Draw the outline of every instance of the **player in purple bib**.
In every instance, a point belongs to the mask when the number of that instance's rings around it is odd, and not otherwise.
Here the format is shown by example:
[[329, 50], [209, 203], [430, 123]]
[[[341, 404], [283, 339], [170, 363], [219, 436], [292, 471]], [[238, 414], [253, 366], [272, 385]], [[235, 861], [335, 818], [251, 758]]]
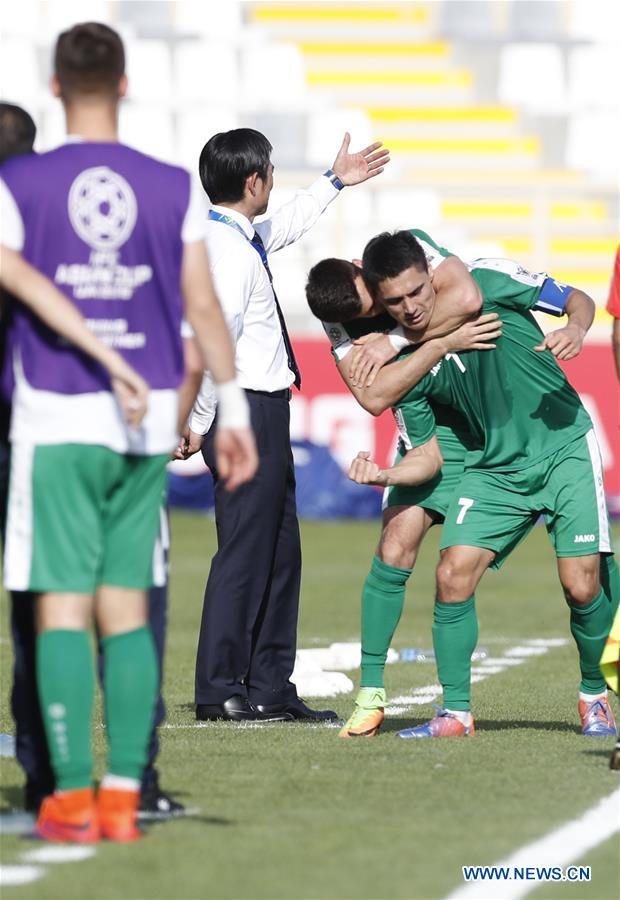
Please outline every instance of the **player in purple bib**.
[[[184, 306], [202, 352], [217, 380], [225, 414], [218, 446], [230, 488], [252, 476], [257, 462], [245, 400], [235, 381], [232, 348], [210, 278], [204, 242], [204, 219], [199, 192], [193, 193], [189, 174], [117, 143], [117, 104], [126, 91], [123, 46], [117, 34], [105, 26], [89, 23], [65, 31], [57, 40], [53, 89], [64, 104], [70, 141], [50, 153], [10, 160], [0, 174], [3, 245], [22, 256], [56, 284], [86, 318], [92, 332], [118, 351], [151, 386], [148, 410], [138, 429], [127, 426], [104, 369], [63, 342], [20, 307], [10, 335], [16, 383], [11, 431], [13, 450], [5, 567], [7, 588], [39, 592], [37, 654], [39, 693], [57, 789], [42, 805], [36, 828], [39, 838], [90, 843], [102, 836], [119, 841], [137, 840], [136, 811], [157, 686], [157, 667], [151, 634], [146, 626], [145, 590], [153, 583], [153, 556], [166, 462], [178, 438], [178, 389], [184, 374], [181, 328]], [[88, 629], [95, 616], [105, 652], [105, 708], [109, 745], [108, 766], [96, 800], [93, 793], [90, 724], [95, 689]]]

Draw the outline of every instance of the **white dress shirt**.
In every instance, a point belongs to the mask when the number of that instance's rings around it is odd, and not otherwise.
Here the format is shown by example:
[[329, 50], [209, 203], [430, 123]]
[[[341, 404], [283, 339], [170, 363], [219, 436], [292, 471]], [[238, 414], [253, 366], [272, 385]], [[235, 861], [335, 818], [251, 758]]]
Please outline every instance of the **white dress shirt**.
[[[208, 220], [206, 230], [206, 241], [213, 280], [236, 350], [237, 381], [242, 388], [272, 392], [288, 388], [293, 384], [294, 376], [289, 367], [272, 287], [259, 253], [251, 243], [255, 229], [260, 236], [268, 254], [296, 241], [314, 224], [339, 191], [326, 177], [321, 176], [306, 190], [299, 192], [271, 216], [254, 226], [245, 216], [234, 209], [213, 205], [214, 210], [233, 219], [243, 231], [218, 220]], [[197, 433], [204, 434], [209, 428], [215, 412], [214, 389], [207, 372], [190, 418], [190, 428]]]

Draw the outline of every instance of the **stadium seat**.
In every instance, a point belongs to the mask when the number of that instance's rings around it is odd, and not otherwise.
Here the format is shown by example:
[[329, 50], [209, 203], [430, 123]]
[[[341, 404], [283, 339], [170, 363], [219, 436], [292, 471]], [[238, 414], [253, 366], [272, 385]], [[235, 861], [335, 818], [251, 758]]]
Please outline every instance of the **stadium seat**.
[[129, 83], [128, 98], [137, 101], [150, 101], [159, 105], [169, 100], [171, 96], [171, 56], [169, 48], [165, 42], [157, 40], [130, 39], [126, 41], [127, 73]]
[[150, 154], [163, 161], [175, 162], [176, 158], [171, 114], [159, 105], [143, 105], [127, 102], [121, 106], [119, 125], [120, 140], [137, 149]]
[[498, 97], [501, 102], [518, 105], [523, 109], [530, 112], [556, 114], [564, 110], [566, 103], [566, 90], [564, 66], [560, 48], [554, 44], [515, 43], [507, 45], [500, 50], [498, 89]]
[[[83, 0], [62, 0], [62, 2], [55, 2], [37, 3], [39, 9], [35, 19], [49, 40], [54, 40], [59, 32], [65, 30], [78, 22], [87, 21], [110, 22], [109, 9], [109, 4], [103, 0], [89, 0], [87, 12]], [[11, 17], [13, 8], [16, 4], [11, 4]]]
[[3, 99], [22, 105], [26, 108], [31, 110], [38, 101], [41, 89], [42, 76], [40, 72], [35, 46], [31, 40], [25, 37], [7, 37], [3, 36], [0, 57], [0, 88]]
[[346, 129], [351, 135], [351, 146], [356, 149], [364, 147], [371, 143], [373, 139], [370, 120], [364, 111], [352, 108], [329, 108], [312, 114], [308, 117], [308, 130], [306, 152], [306, 161], [309, 166], [322, 165], [328, 160], [332, 161], [335, 151], [339, 146]]
[[233, 45], [225, 41], [211, 41], [194, 40], [178, 42], [173, 48], [173, 70], [175, 103], [185, 104], [200, 101], [210, 101], [220, 106], [236, 104], [239, 99], [239, 67], [237, 53]]
[[569, 6], [569, 17], [568, 28], [570, 36], [575, 39], [604, 43], [609, 43], [611, 38], [620, 34], [620, 5], [612, 0], [607, 0], [594, 6], [591, 0], [572, 0]]
[[20, 3], [12, 5], [10, 15], [5, 15], [2, 25], [3, 37], [3, 41], [10, 37], [30, 37], [33, 41], [38, 34], [40, 29], [40, 22], [38, 16], [40, 5], [36, 0], [21, 0]]
[[520, 0], [508, 4], [509, 10], [508, 32], [517, 40], [562, 40], [566, 32], [566, 18], [564, 5], [553, 0]]
[[433, 233], [433, 227], [437, 225], [440, 218], [440, 200], [438, 192], [432, 189], [405, 188], [395, 186], [378, 190], [376, 200], [375, 216], [378, 228], [392, 230], [396, 228], [420, 227]]
[[583, 110], [595, 108], [615, 110], [619, 109], [618, 92], [618, 83], [620, 76], [620, 69], [618, 63], [618, 48], [613, 46], [588, 45], [576, 47], [570, 50], [568, 58], [568, 88], [571, 107]]
[[483, 37], [492, 35], [494, 31], [493, 4], [487, 0], [447, 0], [440, 4], [440, 33], [450, 38], [454, 37], [465, 39], [473, 37]]
[[215, 36], [228, 36], [232, 38], [239, 37], [243, 30], [241, 3], [237, 0], [226, 0], [217, 4], [217, 11], [209, 15], [204, 0], [176, 0], [171, 4], [172, 12], [171, 21], [176, 32], [188, 35], [200, 35], [211, 39]]
[[297, 110], [300, 104], [305, 104], [306, 92], [303, 57], [299, 49], [294, 44], [280, 43], [268, 43], [260, 41], [244, 48], [241, 57], [241, 77], [243, 102], [251, 106], [257, 104], [267, 110]]
[[[568, 166], [584, 171], [601, 178], [610, 178], [612, 183], [617, 183], [618, 169], [618, 161], [620, 157], [620, 122], [617, 113], [593, 110], [574, 115], [569, 122], [566, 149], [566, 161]], [[594, 146], [597, 152], [592, 152]]]
[[177, 161], [194, 173], [197, 172], [198, 160], [201, 150], [209, 138], [216, 133], [239, 127], [238, 114], [232, 109], [209, 106], [197, 106], [180, 114], [177, 119], [176, 136]]

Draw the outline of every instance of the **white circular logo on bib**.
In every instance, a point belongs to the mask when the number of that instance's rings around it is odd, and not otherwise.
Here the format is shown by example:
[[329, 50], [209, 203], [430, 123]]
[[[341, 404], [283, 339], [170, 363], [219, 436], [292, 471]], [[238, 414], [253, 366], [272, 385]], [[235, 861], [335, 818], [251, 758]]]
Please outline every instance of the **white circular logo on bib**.
[[135, 195], [129, 183], [120, 175], [107, 167], [97, 167], [83, 171], [74, 181], [69, 192], [68, 201], [68, 212], [73, 227], [79, 237], [96, 250], [116, 250], [128, 240], [135, 225], [137, 214], [137, 204]]

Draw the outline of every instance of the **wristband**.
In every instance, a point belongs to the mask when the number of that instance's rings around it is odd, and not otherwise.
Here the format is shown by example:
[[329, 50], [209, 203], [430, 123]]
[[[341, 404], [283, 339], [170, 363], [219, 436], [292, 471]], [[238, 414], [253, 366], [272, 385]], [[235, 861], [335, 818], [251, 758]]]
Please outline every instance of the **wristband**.
[[218, 428], [250, 428], [250, 415], [248, 402], [244, 392], [238, 385], [236, 380], [232, 380], [225, 383], [216, 384], [218, 419]]
[[340, 192], [345, 186], [345, 185], [332, 169], [328, 169], [323, 174], [332, 184]]

